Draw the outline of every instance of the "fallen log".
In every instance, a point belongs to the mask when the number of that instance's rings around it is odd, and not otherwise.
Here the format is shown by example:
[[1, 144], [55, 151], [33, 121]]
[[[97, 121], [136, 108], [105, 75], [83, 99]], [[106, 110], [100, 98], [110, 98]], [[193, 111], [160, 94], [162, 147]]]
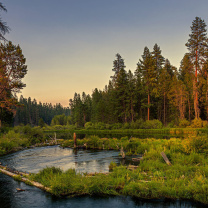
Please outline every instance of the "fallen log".
[[39, 183], [34, 181], [32, 181], [24, 177], [21, 176], [23, 175], [13, 173], [7, 170], [6, 171], [6, 167], [4, 167], [5, 169], [2, 168], [2, 165], [0, 168], [0, 172], [4, 174], [14, 178], [19, 178], [17, 179], [29, 185], [31, 185], [46, 191], [49, 192], [51, 191], [51, 189], [47, 187], [46, 187]]
[[163, 158], [168, 165], [171, 165], [171, 163], [164, 152], [161, 152], [161, 154]]

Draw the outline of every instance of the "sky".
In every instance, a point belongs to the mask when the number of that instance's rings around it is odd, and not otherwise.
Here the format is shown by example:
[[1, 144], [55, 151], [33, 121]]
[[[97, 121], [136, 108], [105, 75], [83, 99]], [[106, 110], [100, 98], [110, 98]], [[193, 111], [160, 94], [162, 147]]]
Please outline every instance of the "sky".
[[113, 74], [112, 69], [116, 53], [119, 53], [125, 61], [126, 69], [134, 72], [146, 46], [152, 51], [155, 43], [159, 44], [163, 56], [169, 60], [171, 64], [179, 68], [182, 59], [187, 50], [185, 45], [191, 32], [190, 27], [196, 16], [200, 17], [208, 24], [208, 0], [112, 0], [5, 0], [0, 0], [7, 9], [7, 13], [0, 11], [1, 19], [12, 29], [5, 37], [16, 45], [19, 44], [23, 51], [29, 71], [23, 80], [26, 86], [21, 93], [26, 98], [30, 97], [44, 103], [60, 103], [65, 107], [69, 106], [69, 99], [73, 97], [75, 92], [80, 93], [84, 92], [91, 95], [93, 90], [96, 88], [103, 90], [108, 83]]

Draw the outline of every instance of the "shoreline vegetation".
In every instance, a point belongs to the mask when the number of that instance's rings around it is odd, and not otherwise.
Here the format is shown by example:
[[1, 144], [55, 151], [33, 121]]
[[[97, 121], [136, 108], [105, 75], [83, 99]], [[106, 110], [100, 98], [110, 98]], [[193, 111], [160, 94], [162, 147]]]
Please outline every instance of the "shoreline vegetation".
[[[112, 162], [109, 167], [110, 173], [96, 173], [92, 174], [86, 173], [78, 173], [75, 169], [71, 169], [64, 171], [59, 168], [53, 167], [47, 167], [36, 174], [31, 174], [25, 176], [28, 180], [37, 182], [48, 188], [49, 192], [56, 196], [103, 195], [126, 195], [146, 199], [184, 199], [193, 200], [204, 204], [208, 204], [208, 139], [206, 134], [188, 134], [183, 138], [158, 139], [152, 138], [140, 139], [140, 138], [124, 136], [119, 139], [115, 138], [99, 138], [98, 136], [92, 135], [85, 138], [76, 140], [77, 148], [95, 149], [106, 150], [113, 149], [118, 150], [123, 149], [126, 155], [135, 155], [135, 158], [142, 155], [142, 160], [140, 160], [139, 165], [129, 169], [128, 166], [118, 165]], [[12, 144], [12, 135], [16, 137], [13, 142], [20, 145], [27, 147], [27, 145], [43, 144], [46, 140], [46, 134], [41, 134], [41, 130], [37, 128], [30, 128], [26, 126], [12, 130], [3, 136], [5, 141]], [[73, 147], [74, 143], [73, 139], [56, 139], [64, 147]], [[167, 165], [160, 153], [165, 153], [171, 164]], [[2, 152], [4, 143], [2, 139], [0, 142], [0, 148]], [[17, 175], [14, 179], [22, 181], [22, 176]], [[24, 131], [25, 137], [17, 137], [20, 133]], [[29, 181], [25, 183], [32, 185]], [[26, 140], [26, 135], [29, 138]]]

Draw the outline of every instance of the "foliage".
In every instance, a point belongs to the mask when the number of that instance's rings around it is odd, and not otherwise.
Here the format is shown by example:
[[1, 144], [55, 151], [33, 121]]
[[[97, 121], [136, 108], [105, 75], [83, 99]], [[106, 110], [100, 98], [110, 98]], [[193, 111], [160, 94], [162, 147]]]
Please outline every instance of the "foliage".
[[191, 127], [194, 128], [201, 128], [205, 126], [206, 126], [206, 124], [203, 120], [202, 122], [202, 119], [198, 118], [198, 120], [196, 117], [195, 119], [191, 121]]
[[41, 128], [37, 127], [33, 128], [29, 126], [19, 126], [12, 129], [0, 136], [0, 155], [19, 150], [23, 148], [28, 147], [35, 144], [44, 142], [45, 140], [45, 135], [42, 130]]
[[[14, 118], [14, 122], [15, 126], [18, 125], [22, 124], [26, 125], [29, 124], [33, 126], [38, 126], [39, 124], [40, 119], [42, 119], [45, 124], [50, 125], [52, 121], [53, 118], [54, 120], [52, 124], [55, 125], [71, 125], [70, 112], [69, 108], [64, 107], [60, 104], [53, 105], [50, 103], [43, 103], [39, 102], [38, 104], [34, 98], [33, 101], [30, 97], [25, 99], [22, 95], [21, 97], [20, 95], [19, 102], [21, 106], [16, 109], [17, 110], [16, 114]], [[62, 119], [61, 119], [62, 118], [64, 114], [66, 118]], [[61, 121], [64, 120], [63, 122]]]
[[[52, 167], [48, 167], [39, 172], [40, 173], [29, 175], [30, 179], [40, 182], [44, 185], [52, 189], [52, 193], [58, 196], [62, 196], [69, 195], [73, 196], [80, 195], [127, 195], [147, 199], [161, 199], [165, 198], [174, 199], [189, 199], [208, 204], [207, 194], [208, 172], [207, 164], [208, 160], [205, 154], [207, 149], [208, 139], [204, 136], [200, 137], [198, 136], [183, 139], [173, 138], [168, 140], [164, 139], [145, 139], [131, 138], [130, 142], [126, 137], [119, 140], [125, 150], [129, 149], [133, 150], [137, 148], [138, 154], [143, 154], [143, 158], [135, 170], [129, 170], [126, 166], [118, 165], [111, 161], [109, 168], [112, 171], [108, 174], [97, 173], [93, 175], [86, 173], [82, 174], [77, 172], [73, 169], [70, 169], [64, 172], [58, 168]], [[106, 145], [113, 142], [113, 139], [99, 139], [93, 136], [92, 140], [96, 140], [97, 146], [104, 143]], [[160, 154], [163, 150], [172, 164], [171, 167], [167, 165]], [[187, 145], [191, 145], [192, 150], [188, 153], [184, 147]], [[89, 139], [84, 139], [84, 143]], [[118, 144], [118, 139], [114, 141]], [[201, 144], [207, 144], [204, 146]]]
[[188, 120], [184, 119], [183, 120], [179, 120], [179, 125], [177, 125], [181, 128], [184, 128], [188, 126], [190, 126], [190, 122]]
[[157, 120], [150, 120], [148, 121], [148, 120], [143, 123], [141, 128], [146, 129], [161, 129], [163, 126], [161, 121]]

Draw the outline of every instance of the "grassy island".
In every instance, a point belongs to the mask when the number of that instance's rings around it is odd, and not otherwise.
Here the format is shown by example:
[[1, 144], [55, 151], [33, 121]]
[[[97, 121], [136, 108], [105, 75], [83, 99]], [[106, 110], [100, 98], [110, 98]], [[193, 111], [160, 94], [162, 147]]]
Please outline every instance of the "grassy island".
[[[173, 138], [168, 140], [164, 139], [141, 139], [131, 138], [129, 141], [126, 137], [120, 140], [114, 139], [100, 139], [95, 136], [92, 138], [81, 142], [87, 142], [97, 148], [102, 147], [103, 143], [105, 147], [117, 148], [118, 145], [122, 145], [126, 153], [130, 152], [133, 154], [143, 154], [143, 159], [135, 170], [129, 170], [126, 166], [118, 165], [111, 163], [111, 167], [113, 170], [109, 174], [97, 173], [93, 175], [77, 173], [74, 169], [70, 169], [65, 172], [58, 168], [52, 167], [48, 167], [40, 171], [39, 173], [30, 175], [30, 179], [38, 182], [51, 189], [52, 194], [59, 196], [63, 196], [67, 195], [71, 196], [78, 195], [127, 195], [141, 198], [150, 199], [166, 198], [175, 199], [189, 199], [208, 204], [208, 161], [207, 154], [208, 140], [206, 136], [194, 136], [183, 139]], [[170, 166], [166, 164], [161, 155], [163, 150], [172, 164]]]

